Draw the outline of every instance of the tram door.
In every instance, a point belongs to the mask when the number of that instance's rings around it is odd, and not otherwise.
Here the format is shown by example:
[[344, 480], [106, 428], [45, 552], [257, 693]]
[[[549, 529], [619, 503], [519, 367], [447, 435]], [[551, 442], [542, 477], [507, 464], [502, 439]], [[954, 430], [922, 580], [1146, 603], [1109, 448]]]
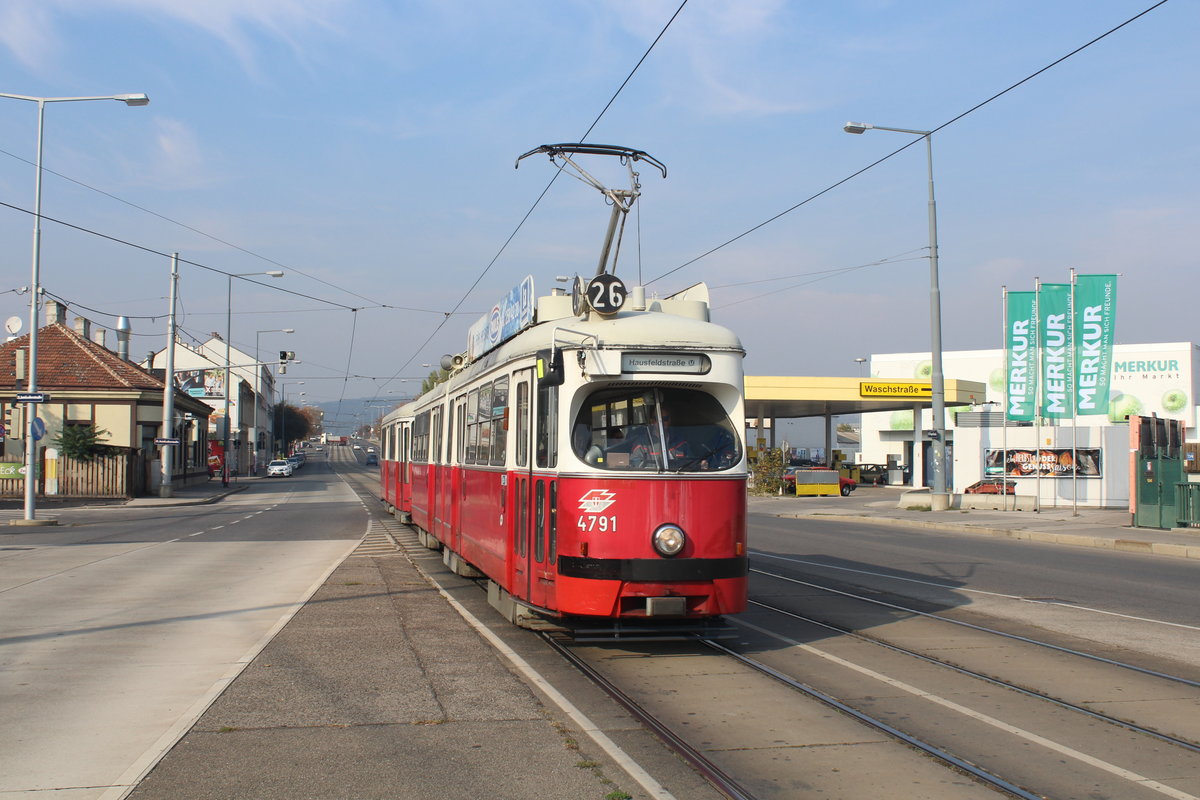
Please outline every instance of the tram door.
[[439, 406], [432, 409], [430, 424], [430, 443], [428, 455], [431, 497], [431, 532], [442, 541], [446, 541], [447, 525], [450, 513], [447, 471], [444, 465], [447, 463], [447, 451], [443, 439], [444, 427], [443, 408]]
[[515, 390], [510, 396], [510, 426], [513, 432], [513, 470], [511, 474], [514, 485], [509, 487], [510, 505], [513, 511], [510, 515], [512, 576], [510, 584], [514, 595], [532, 602], [535, 580], [531, 562], [533, 527], [535, 512], [533, 501], [533, 484], [532, 432], [533, 428], [531, 395], [533, 378], [531, 369], [514, 375]]

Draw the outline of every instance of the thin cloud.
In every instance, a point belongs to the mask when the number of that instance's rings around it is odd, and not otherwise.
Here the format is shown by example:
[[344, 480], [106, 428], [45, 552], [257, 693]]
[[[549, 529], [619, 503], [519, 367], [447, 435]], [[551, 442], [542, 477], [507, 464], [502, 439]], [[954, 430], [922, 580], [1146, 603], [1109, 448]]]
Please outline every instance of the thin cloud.
[[34, 69], [46, 69], [58, 54], [65, 52], [55, 22], [57, 16], [106, 15], [123, 12], [150, 17], [158, 16], [204, 30], [229, 48], [248, 73], [258, 73], [255, 36], [263, 33], [286, 44], [298, 57], [302, 57], [305, 49], [300, 39], [313, 31], [338, 32], [339, 13], [352, 0], [206, 0], [199, 2], [184, 0], [91, 0], [83, 7], [75, 0], [39, 0], [36, 4], [24, 0], [0, 0], [0, 46], [6, 47], [22, 63]]

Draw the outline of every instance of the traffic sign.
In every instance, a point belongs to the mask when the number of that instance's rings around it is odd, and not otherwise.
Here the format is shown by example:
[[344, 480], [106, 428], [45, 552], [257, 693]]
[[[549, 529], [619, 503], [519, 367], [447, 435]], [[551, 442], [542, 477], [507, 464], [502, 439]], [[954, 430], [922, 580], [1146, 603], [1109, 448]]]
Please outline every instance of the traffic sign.
[[41, 403], [48, 402], [50, 398], [49, 394], [41, 392], [19, 392], [16, 396], [16, 403]]
[[180, 444], [179, 438], [165, 438], [159, 437], [154, 439], [154, 445], [175, 446]]
[[44, 421], [37, 417], [34, 417], [30, 424], [31, 424], [31, 432], [35, 441], [41, 440], [44, 435], [46, 430], [46, 426]]

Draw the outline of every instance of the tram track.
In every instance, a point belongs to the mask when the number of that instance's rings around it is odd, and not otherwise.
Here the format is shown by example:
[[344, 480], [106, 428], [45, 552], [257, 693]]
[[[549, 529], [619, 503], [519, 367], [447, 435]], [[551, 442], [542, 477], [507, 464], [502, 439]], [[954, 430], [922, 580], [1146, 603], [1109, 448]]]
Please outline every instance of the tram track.
[[[725, 797], [752, 800], [799, 796], [797, 780], [823, 795], [955, 798], [1002, 795], [1023, 798], [1161, 797], [1190, 800], [1200, 797], [1200, 745], [1194, 732], [1171, 730], [1171, 709], [1191, 703], [1200, 708], [1194, 680], [1026, 636], [953, 619], [811, 581], [800, 581], [806, 593], [887, 609], [886, 623], [867, 634], [849, 623], [787, 608], [795, 598], [773, 603], [752, 597], [750, 611], [731, 620], [747, 633], [747, 641], [594, 645], [568, 642], [553, 634], [541, 634], [546, 645], [627, 711]], [[1127, 684], [1113, 681], [1110, 672], [1176, 688], [1150, 697], [1134, 687], [1120, 702], [1094, 697], [1080, 701], [1039, 686], [881, 638], [915, 624], [938, 625], [1007, 644], [953, 643], [964, 653], [1012, 646], [1046, 651], [1025, 671], [1053, 673], [1064, 659], [1089, 665], [1068, 668], [1082, 684], [1095, 685], [1096, 669], [1118, 694]], [[753, 726], [735, 725], [748, 697], [761, 700], [759, 727], [771, 734], [755, 740]], [[1156, 703], [1167, 715], [1142, 719], [1139, 714]], [[770, 682], [804, 700], [790, 700], [760, 683]], [[890, 786], [897, 774], [922, 787]], [[760, 580], [796, 579], [754, 570]], [[712, 693], [714, 675], [730, 690]], [[812, 659], [822, 639], [822, 650], [841, 650]], [[848, 734], [847, 724], [876, 733]], [[881, 760], [882, 736], [893, 744]], [[1108, 713], [1107, 702], [1130, 713]], [[662, 680], [663, 671], [679, 674], [677, 680]], [[946, 777], [929, 777], [928, 770], [940, 770]]]
[[[876, 588], [863, 587], [861, 592], [751, 568], [763, 581], [751, 592], [750, 611], [734, 622], [762, 637], [756, 646], [769, 655], [767, 668], [786, 680], [802, 673], [805, 685], [858, 713], [904, 720], [901, 733], [933, 745], [1038, 797], [1148, 797], [1193, 798], [1200, 794], [1195, 777], [1200, 771], [1200, 730], [1186, 709], [1200, 708], [1200, 685], [1195, 680], [1050, 641], [931, 613], [880, 597]], [[1105, 788], [1079, 794], [1053, 773], [1064, 762], [1078, 775], [1074, 785]], [[988, 754], [1020, 750], [1025, 759], [991, 762]], [[780, 657], [779, 642], [785, 651], [817, 657], [819, 661]], [[890, 616], [881, 625], [878, 613], [864, 612], [867, 607], [884, 608]], [[803, 592], [785, 593], [776, 581], [803, 588]], [[897, 699], [881, 699], [880, 684]], [[776, 642], [774, 651], [761, 643], [768, 638]], [[931, 708], [921, 713], [912, 712], [919, 703]]]

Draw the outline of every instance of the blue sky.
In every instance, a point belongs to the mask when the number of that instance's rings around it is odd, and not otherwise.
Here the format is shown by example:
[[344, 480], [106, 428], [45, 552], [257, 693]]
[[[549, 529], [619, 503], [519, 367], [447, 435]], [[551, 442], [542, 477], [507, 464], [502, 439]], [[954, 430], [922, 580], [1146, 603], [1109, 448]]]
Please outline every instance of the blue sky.
[[[163, 346], [168, 259], [118, 240], [239, 274], [284, 268], [284, 279], [256, 279], [315, 300], [235, 281], [233, 341], [252, 350], [258, 331], [292, 326], [294, 335], [262, 334], [263, 350], [294, 349], [304, 363], [288, 372], [313, 400], [407, 395], [415, 384], [343, 377], [421, 377], [442, 354], [464, 350], [468, 325], [526, 273], [544, 294], [558, 275], [593, 272], [609, 210], [597, 192], [573, 180], [559, 180], [489, 270], [488, 266], [553, 175], [541, 156], [513, 168], [515, 157], [545, 142], [578, 141], [678, 7], [678, 0], [423, 2], [365, 0], [0, 0], [0, 92], [47, 97], [146, 92], [152, 104], [138, 109], [111, 101], [47, 106], [42, 214], [112, 237], [107, 239], [44, 222], [41, 283], [103, 324], [119, 313], [134, 316], [134, 355]], [[913, 138], [895, 133], [844, 134], [846, 120], [931, 130], [1153, 5], [1152, 0], [1014, 0], [1010, 2], [690, 0], [587, 139], [645, 149], [669, 167], [667, 180], [644, 168], [640, 214], [631, 217], [619, 273], [630, 283], [653, 280], [844, 179]], [[1017, 290], [1082, 272], [1120, 272], [1119, 342], [1195, 341], [1187, 310], [1193, 290], [1197, 183], [1197, 4], [1173, 0], [934, 136], [945, 347], [951, 349], [998, 347], [1001, 285]], [[713, 287], [714, 319], [740, 333], [750, 373], [856, 375], [858, 355], [929, 350], [925, 152], [916, 145], [764, 227], [648, 286], [664, 296], [701, 279]], [[0, 293], [29, 283], [36, 105], [0, 98]], [[180, 289], [183, 329], [197, 338], [225, 328], [226, 277], [184, 265]], [[0, 315], [27, 318], [27, 297], [2, 293]], [[603, 179], [621, 182], [612, 164], [591, 163]]]

